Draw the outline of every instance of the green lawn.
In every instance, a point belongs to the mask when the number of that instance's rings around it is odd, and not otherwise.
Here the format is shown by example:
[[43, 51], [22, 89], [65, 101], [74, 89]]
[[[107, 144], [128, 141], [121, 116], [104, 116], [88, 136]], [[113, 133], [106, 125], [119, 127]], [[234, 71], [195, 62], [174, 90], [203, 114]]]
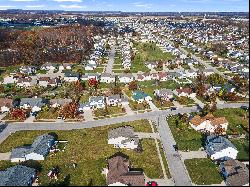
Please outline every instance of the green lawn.
[[162, 109], [169, 108], [173, 106], [175, 105], [170, 101], [164, 101], [161, 105], [160, 101], [158, 101], [155, 99], [153, 103], [155, 104], [157, 108]]
[[189, 150], [192, 151], [198, 151], [202, 146], [203, 148], [203, 137], [202, 133], [198, 132], [191, 128], [190, 128], [188, 124], [182, 124], [180, 121], [179, 117], [176, 115], [168, 118], [168, 123], [175, 140], [180, 150], [185, 151]]
[[150, 108], [149, 104], [144, 103], [146, 104], [145, 105], [141, 103], [140, 104], [135, 101], [129, 100], [129, 105], [133, 111], [138, 111], [150, 109]]
[[146, 72], [150, 70], [145, 66], [144, 62], [145, 63], [147, 61], [157, 61], [161, 60], [166, 61], [171, 60], [175, 58], [171, 53], [163, 53], [163, 51], [158, 47], [157, 47], [155, 43], [135, 43], [134, 47], [138, 50], [138, 51], [133, 62], [132, 61], [132, 66], [131, 70], [134, 74], [135, 73], [139, 71]]
[[[232, 134], [234, 129], [240, 134], [246, 134], [248, 135], [249, 133], [247, 129], [248, 129], [249, 121], [249, 116], [248, 112], [240, 108], [236, 109], [230, 108], [232, 109], [227, 109], [217, 110], [217, 111], [213, 113], [216, 117], [226, 117], [227, 121], [228, 119], [229, 124], [227, 133], [230, 134]], [[244, 117], [247, 117], [245, 120]]]
[[[45, 161], [41, 161], [42, 167], [41, 173], [39, 177], [42, 185], [49, 185], [49, 181], [47, 175], [48, 172], [53, 166], [58, 165], [61, 170], [57, 184], [63, 182], [64, 177], [70, 174], [70, 185], [78, 185], [87, 186], [92, 179], [93, 184], [91, 185], [104, 186], [106, 183], [105, 175], [101, 175], [102, 169], [107, 166], [107, 159], [115, 153], [120, 151], [117, 149], [114, 149], [112, 145], [107, 145], [107, 135], [109, 130], [116, 127], [124, 125], [130, 125], [135, 127], [135, 131], [145, 130], [147, 132], [151, 132], [150, 126], [146, 122], [140, 121], [137, 123], [124, 123], [111, 126], [83, 130], [65, 131], [55, 131], [59, 140], [69, 140], [65, 152], [60, 152], [53, 156], [49, 156]], [[154, 140], [144, 139], [142, 142], [143, 152], [139, 153], [135, 151], [120, 150], [125, 154], [129, 156], [130, 160], [134, 168], [142, 168], [147, 176], [151, 178], [159, 178], [162, 174], [159, 158], [157, 154], [155, 142]], [[31, 144], [37, 136], [49, 132], [47, 131], [23, 131], [14, 133], [1, 144], [0, 147], [1, 152], [6, 152], [15, 147], [24, 145]], [[8, 167], [8, 163], [0, 162], [0, 168], [4, 169]], [[77, 162], [77, 168], [73, 170], [72, 162]], [[51, 186], [56, 182], [52, 181]]]
[[107, 111], [104, 109], [98, 109], [94, 110], [95, 117], [100, 117], [113, 115], [118, 114], [124, 114], [124, 116], [126, 112], [125, 111], [123, 107], [119, 107], [118, 106], [114, 107], [107, 107]]
[[238, 139], [240, 140], [234, 139], [229, 140], [234, 144], [239, 152], [237, 158], [237, 159], [245, 161], [249, 161], [249, 139]]
[[176, 100], [182, 105], [191, 105], [195, 104], [195, 101], [193, 99], [186, 97], [176, 97]]
[[164, 152], [163, 147], [160, 141], [158, 139], [158, 144], [160, 149], [160, 153], [162, 158], [166, 173], [167, 176], [170, 180], [171, 176], [168, 166], [168, 163]]
[[48, 111], [40, 111], [36, 117], [37, 120], [42, 119], [57, 119], [59, 115], [59, 111], [61, 110], [57, 109], [50, 108]]
[[183, 64], [182, 67], [183, 68], [186, 70], [190, 70], [191, 69], [189, 65], [187, 64]]
[[185, 164], [191, 178], [192, 182], [196, 184], [197, 185], [203, 185], [220, 184], [223, 180], [222, 176], [220, 174], [218, 166], [215, 164], [209, 159], [193, 159], [191, 160], [185, 160]]

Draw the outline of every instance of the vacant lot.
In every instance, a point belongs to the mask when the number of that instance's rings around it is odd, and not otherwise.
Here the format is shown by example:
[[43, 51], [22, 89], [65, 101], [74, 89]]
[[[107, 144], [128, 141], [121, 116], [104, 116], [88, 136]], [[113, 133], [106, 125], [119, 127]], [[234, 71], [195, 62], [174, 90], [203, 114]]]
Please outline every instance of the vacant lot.
[[189, 150], [192, 151], [198, 151], [202, 146], [203, 148], [203, 142], [204, 138], [202, 134], [202, 133], [196, 131], [192, 129], [187, 125], [189, 124], [182, 123], [178, 115], [170, 117], [169, 116], [168, 122], [169, 126], [177, 144], [180, 150], [185, 151]]
[[[152, 132], [148, 122], [143, 120], [130, 123], [125, 123], [104, 127], [92, 129], [68, 131], [55, 131], [59, 140], [69, 140], [65, 152], [60, 152], [53, 156], [49, 156], [46, 160], [41, 162], [42, 166], [42, 171], [40, 175], [40, 180], [43, 185], [61, 184], [67, 175], [70, 175], [70, 185], [88, 185], [91, 183], [98, 186], [106, 184], [105, 176], [101, 174], [103, 168], [107, 167], [107, 159], [115, 153], [120, 151], [128, 155], [134, 168], [143, 168], [147, 176], [151, 178], [159, 178], [162, 176], [162, 172], [154, 140], [150, 140], [146, 139], [142, 141], [143, 152], [139, 153], [135, 151], [131, 151], [114, 149], [112, 145], [107, 145], [107, 136], [110, 129], [120, 126], [126, 125], [130, 125], [134, 127], [135, 131], [146, 132]], [[47, 131], [22, 131], [11, 135], [9, 138], [0, 145], [0, 151], [3, 152], [11, 151], [12, 148], [24, 145], [31, 144], [37, 136], [49, 132]], [[47, 174], [50, 169], [58, 164], [60, 170], [59, 181], [49, 181]], [[9, 163], [0, 162], [0, 168], [4, 169], [9, 166]], [[77, 163], [76, 170], [72, 166], [73, 161]]]
[[185, 164], [191, 178], [192, 182], [198, 185], [204, 185], [217, 184], [221, 184], [221, 183], [223, 180], [222, 176], [221, 176], [217, 165], [216, 165], [209, 159], [194, 159], [190, 160], [185, 160]]

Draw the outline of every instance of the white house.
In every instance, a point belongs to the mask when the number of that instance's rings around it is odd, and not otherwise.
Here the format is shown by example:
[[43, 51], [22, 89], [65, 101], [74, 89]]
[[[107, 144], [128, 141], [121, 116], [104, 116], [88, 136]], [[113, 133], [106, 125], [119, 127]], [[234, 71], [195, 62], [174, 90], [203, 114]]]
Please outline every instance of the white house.
[[184, 96], [182, 97], [188, 97], [192, 98], [196, 97], [196, 93], [191, 90], [193, 89], [186, 87], [188, 88], [184, 88], [176, 89], [176, 90], [178, 97]]
[[77, 82], [80, 78], [80, 74], [78, 73], [70, 72], [66, 72], [64, 77], [64, 81], [67, 82]]
[[139, 138], [134, 134], [134, 130], [133, 128], [129, 126], [124, 126], [126, 127], [121, 127], [114, 129], [110, 130], [108, 134], [108, 144], [113, 145], [114, 145], [115, 148], [122, 148], [130, 150], [130, 149], [132, 150], [137, 148], [139, 144]]
[[222, 134], [226, 134], [228, 127], [229, 124], [225, 117], [221, 117], [217, 118], [212, 115], [213, 114], [208, 114], [207, 116], [203, 117], [198, 116], [198, 115], [192, 118], [189, 123], [191, 127], [197, 131], [205, 132], [209, 132], [209, 133], [213, 134], [217, 128], [219, 128], [223, 129], [223, 130]]
[[119, 77], [119, 82], [122, 83], [123, 83], [127, 84], [133, 81], [134, 79], [133, 75], [131, 74], [123, 74], [119, 75], [118, 79]]
[[117, 78], [113, 75], [107, 73], [103, 73], [105, 74], [102, 74], [100, 78], [100, 82], [105, 83], [114, 83], [116, 79]]
[[208, 136], [205, 143], [206, 151], [208, 155], [213, 160], [222, 160], [235, 159], [237, 158], [238, 151], [236, 147], [227, 139], [221, 136], [216, 136], [212, 135], [214, 136]]
[[12, 107], [13, 100], [11, 99], [4, 98], [0, 98], [0, 113], [9, 112], [9, 111]]

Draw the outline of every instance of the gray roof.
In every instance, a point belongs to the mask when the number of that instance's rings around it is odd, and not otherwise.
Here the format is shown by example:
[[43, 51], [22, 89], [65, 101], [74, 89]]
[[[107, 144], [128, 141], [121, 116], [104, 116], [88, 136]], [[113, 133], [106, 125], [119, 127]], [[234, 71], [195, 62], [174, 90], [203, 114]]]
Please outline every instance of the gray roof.
[[80, 74], [79, 73], [71, 72], [65, 72], [65, 77], [75, 77], [79, 78], [80, 76]]
[[31, 186], [32, 182], [32, 180], [36, 174], [36, 170], [32, 168], [24, 167], [26, 166], [17, 165], [16, 166], [9, 168], [3, 171], [0, 171], [0, 186]]
[[216, 153], [216, 152], [220, 152], [220, 151], [225, 149], [229, 147], [231, 147], [235, 149], [236, 150], [238, 149], [227, 139], [221, 136], [211, 135], [213, 136], [208, 136], [206, 140], [206, 149], [209, 156], [210, 154], [210, 156]]
[[114, 78], [115, 78], [115, 75], [113, 75], [108, 73], [105, 73], [101, 74], [101, 77]]
[[36, 153], [40, 155], [47, 156], [50, 150], [50, 148], [55, 139], [52, 135], [48, 135], [46, 134], [44, 135], [38, 136], [34, 141], [32, 145], [30, 146], [21, 147], [15, 148], [13, 149], [11, 154], [11, 158], [23, 158], [28, 154], [32, 153]]
[[98, 102], [100, 99], [103, 103], [104, 101], [104, 96], [93, 96], [89, 98], [89, 102], [96, 101], [94, 102]]
[[[159, 93], [158, 95], [160, 96], [169, 95], [173, 95], [173, 91], [170, 89], [168, 89], [164, 88], [159, 90], [158, 89]], [[157, 90], [156, 89], [156, 91], [157, 91]]]
[[62, 106], [68, 103], [72, 102], [72, 99], [51, 99], [50, 102], [50, 104], [54, 105], [52, 104], [58, 104]]
[[20, 104], [22, 107], [24, 104], [28, 104], [32, 107], [36, 106], [41, 107], [44, 105], [45, 105], [44, 100], [41, 98], [22, 98]]
[[132, 127], [128, 126], [123, 126], [125, 127], [121, 127], [113, 129], [108, 132], [108, 137], [109, 139], [113, 138], [124, 137], [129, 138], [133, 138], [135, 137], [134, 133], [134, 129]]

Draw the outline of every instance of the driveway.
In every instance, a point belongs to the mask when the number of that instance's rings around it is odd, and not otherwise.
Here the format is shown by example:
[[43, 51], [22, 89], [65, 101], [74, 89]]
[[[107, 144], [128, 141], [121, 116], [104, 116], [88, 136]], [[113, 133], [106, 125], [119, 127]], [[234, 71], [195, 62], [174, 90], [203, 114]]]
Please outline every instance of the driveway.
[[206, 105], [203, 103], [198, 99], [196, 98], [198, 97], [193, 97], [195, 98], [192, 98], [195, 102], [197, 104], [202, 108]]
[[207, 158], [207, 153], [204, 151], [197, 151], [185, 152], [179, 151], [179, 153], [181, 156], [183, 160], [193, 159], [197, 158], [198, 159], [203, 158]]
[[0, 161], [5, 161], [10, 160], [11, 152], [6, 152], [8, 153], [0, 153]]
[[132, 110], [129, 105], [130, 104], [123, 104], [124, 109], [125, 108], [127, 115], [135, 115], [134, 111], [132, 111]]
[[156, 133], [144, 133], [139, 132], [135, 133], [136, 137], [137, 135], [139, 139], [160, 139], [159, 135]]
[[84, 111], [84, 117], [85, 121], [94, 121], [92, 110], [88, 110]]
[[25, 123], [33, 123], [34, 119], [35, 121], [35, 116], [32, 116], [31, 114], [31, 116], [27, 118], [24, 122]]
[[8, 113], [3, 113], [1, 114], [0, 115], [0, 122], [7, 114]]
[[154, 104], [152, 101], [149, 101], [148, 103], [150, 106], [151, 110], [155, 111], [159, 111], [159, 110]]

